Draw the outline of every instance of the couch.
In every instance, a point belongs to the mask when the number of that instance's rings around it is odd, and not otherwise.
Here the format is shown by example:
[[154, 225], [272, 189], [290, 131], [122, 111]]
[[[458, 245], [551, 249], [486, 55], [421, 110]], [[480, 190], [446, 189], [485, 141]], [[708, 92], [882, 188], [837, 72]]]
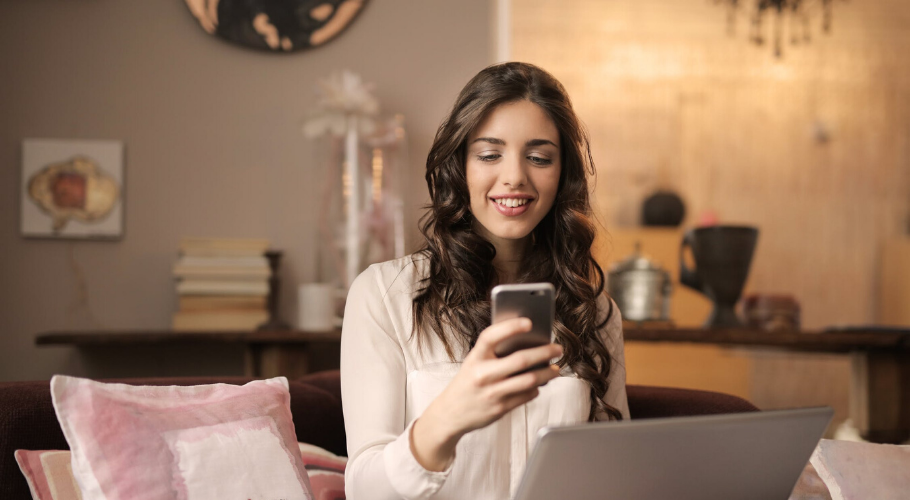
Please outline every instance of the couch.
[[[14, 458], [14, 450], [19, 449], [44, 450], [69, 449], [57, 420], [52, 405], [48, 381], [0, 383], [0, 500], [27, 500], [31, 498], [27, 483], [23, 477]], [[290, 382], [291, 408], [298, 440], [324, 448], [338, 455], [346, 455], [345, 435], [341, 403], [339, 372], [335, 370], [315, 373]], [[757, 411], [756, 407], [747, 401], [734, 396], [705, 391], [630, 385], [627, 389], [630, 412], [633, 419]], [[212, 378], [167, 378], [110, 380], [138, 385], [190, 385], [216, 383], [244, 384], [252, 379], [237, 377], [216, 377]]]

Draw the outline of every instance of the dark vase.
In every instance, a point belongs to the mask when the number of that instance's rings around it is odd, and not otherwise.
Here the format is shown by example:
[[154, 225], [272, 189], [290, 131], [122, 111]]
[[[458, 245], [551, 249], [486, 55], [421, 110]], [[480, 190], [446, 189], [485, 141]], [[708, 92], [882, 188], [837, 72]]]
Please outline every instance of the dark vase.
[[[735, 306], [740, 297], [749, 272], [758, 236], [758, 229], [745, 226], [711, 226], [688, 231], [683, 239], [680, 250], [680, 279], [681, 283], [702, 293], [714, 302], [714, 308], [705, 326], [711, 328], [726, 328], [743, 326], [736, 314]], [[686, 247], [691, 248], [695, 263], [695, 268], [689, 268], [683, 258]]]
[[685, 215], [685, 206], [681, 198], [675, 193], [667, 191], [658, 191], [647, 198], [644, 202], [642, 208], [642, 224], [645, 226], [657, 226], [674, 227], [679, 226], [683, 220]]

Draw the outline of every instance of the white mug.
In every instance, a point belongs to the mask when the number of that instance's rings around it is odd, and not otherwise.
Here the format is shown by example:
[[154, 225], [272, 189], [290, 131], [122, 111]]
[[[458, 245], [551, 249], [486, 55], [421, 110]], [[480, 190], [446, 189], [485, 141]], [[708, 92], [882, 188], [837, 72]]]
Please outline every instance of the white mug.
[[318, 332], [335, 330], [335, 285], [327, 283], [309, 283], [298, 285], [298, 328], [303, 331]]

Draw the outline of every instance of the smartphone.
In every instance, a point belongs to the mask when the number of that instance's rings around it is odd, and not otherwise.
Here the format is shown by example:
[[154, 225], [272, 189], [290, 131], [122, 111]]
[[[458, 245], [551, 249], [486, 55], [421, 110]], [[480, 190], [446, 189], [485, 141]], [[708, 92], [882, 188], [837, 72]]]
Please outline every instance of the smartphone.
[[[544, 345], [553, 342], [552, 330], [555, 314], [555, 289], [551, 283], [530, 283], [498, 285], [492, 289], [492, 323], [496, 323], [506, 320], [521, 317], [529, 318], [533, 324], [530, 331], [504, 340], [495, 346], [494, 352], [498, 357], [503, 357], [519, 350]], [[526, 372], [546, 367], [547, 363], [529, 368]]]

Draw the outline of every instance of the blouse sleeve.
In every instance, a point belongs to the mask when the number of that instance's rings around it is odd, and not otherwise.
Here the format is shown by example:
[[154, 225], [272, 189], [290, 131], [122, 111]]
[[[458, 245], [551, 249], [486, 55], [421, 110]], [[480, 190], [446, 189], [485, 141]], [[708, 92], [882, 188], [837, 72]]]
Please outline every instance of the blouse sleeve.
[[[630, 419], [626, 389], [626, 375], [624, 353], [624, 345], [621, 314], [616, 304], [610, 299], [603, 300], [605, 314], [612, 311], [612, 315], [602, 331], [602, 338], [612, 358], [612, 363], [608, 379], [609, 383], [608, 389], [604, 397], [606, 403], [620, 411], [624, 420]], [[609, 420], [605, 412], [601, 412], [596, 415], [596, 420]]]
[[416, 460], [411, 452], [409, 436], [412, 423], [406, 422], [405, 405], [407, 374], [404, 354], [395, 334], [384, 297], [385, 288], [382, 284], [380, 270], [374, 265], [361, 274], [352, 284], [347, 298], [342, 331], [340, 360], [342, 401], [349, 459], [345, 473], [346, 498], [353, 500], [370, 499], [427, 499], [435, 495], [443, 485], [449, 471], [434, 472], [424, 469]]

